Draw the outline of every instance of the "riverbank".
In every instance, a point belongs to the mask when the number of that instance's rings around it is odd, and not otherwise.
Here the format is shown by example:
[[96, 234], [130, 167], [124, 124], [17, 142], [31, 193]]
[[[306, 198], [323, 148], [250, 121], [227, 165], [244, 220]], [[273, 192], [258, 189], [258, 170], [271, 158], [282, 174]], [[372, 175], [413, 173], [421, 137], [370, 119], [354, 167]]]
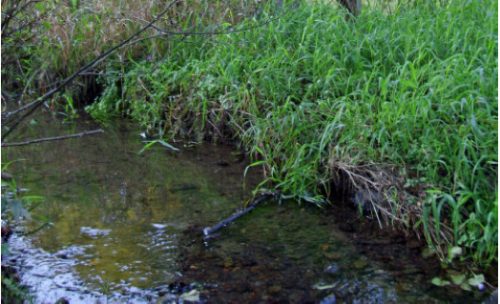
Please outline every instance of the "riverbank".
[[[268, 179], [259, 188], [276, 188], [287, 198], [323, 206], [339, 197], [356, 203], [381, 226], [393, 225], [418, 236], [434, 247], [441, 261], [472, 261], [474, 265], [485, 266], [498, 260], [498, 117], [497, 10], [495, 2], [453, 1], [444, 6], [432, 2], [408, 4], [384, 9], [368, 8], [355, 22], [345, 21], [344, 13], [330, 3], [302, 3], [296, 8], [248, 7], [243, 15], [233, 14], [230, 9], [208, 14], [212, 19], [202, 19], [203, 9], [193, 13], [195, 23], [179, 7], [160, 25], [193, 32], [211, 32], [210, 36], [188, 34], [141, 40], [98, 67], [99, 83], [103, 90], [98, 101], [86, 108], [94, 118], [103, 121], [119, 116], [135, 119], [151, 137], [169, 140], [187, 137], [200, 141], [220, 142], [237, 139], [253, 158], [253, 166], [263, 166]], [[107, 49], [105, 41], [115, 41], [134, 31], [133, 22], [113, 17], [117, 24], [127, 24], [122, 31], [84, 15], [82, 23], [72, 22], [71, 33], [78, 35], [67, 41], [95, 41], [82, 49], [83, 42], [62, 44], [62, 66], [56, 67], [67, 75], [96, 51]], [[53, 101], [65, 107], [67, 116], [76, 115], [70, 92]], [[58, 35], [66, 29], [59, 24], [52, 34]], [[81, 12], [75, 7], [71, 17]], [[137, 12], [155, 13], [145, 8]], [[102, 9], [96, 1], [94, 9]], [[38, 52], [47, 56], [42, 47]], [[104, 28], [112, 32], [97, 31]]]
[[370, 204], [375, 219], [412, 230], [436, 247], [442, 260], [450, 259], [448, 248], [460, 247], [464, 255], [483, 265], [497, 259], [497, 76], [496, 9], [494, 3], [467, 3], [458, 1], [443, 7], [421, 4], [411, 7], [401, 6], [391, 13], [372, 9], [354, 23], [345, 21], [339, 11], [326, 3], [303, 4], [264, 26], [231, 34], [206, 37], [188, 36], [185, 41], [172, 43], [167, 54], [147, 54], [144, 59], [125, 66], [120, 77], [102, 77], [106, 84], [100, 100], [87, 108], [94, 118], [104, 120], [111, 116], [125, 115], [138, 121], [154, 135], [173, 138], [189, 134], [200, 140], [220, 141], [238, 137], [254, 156], [254, 165], [265, 166], [269, 182], [261, 186], [278, 188], [288, 197], [321, 205], [333, 197], [341, 195], [353, 199], [360, 190], [372, 195], [358, 195], [360, 204]]

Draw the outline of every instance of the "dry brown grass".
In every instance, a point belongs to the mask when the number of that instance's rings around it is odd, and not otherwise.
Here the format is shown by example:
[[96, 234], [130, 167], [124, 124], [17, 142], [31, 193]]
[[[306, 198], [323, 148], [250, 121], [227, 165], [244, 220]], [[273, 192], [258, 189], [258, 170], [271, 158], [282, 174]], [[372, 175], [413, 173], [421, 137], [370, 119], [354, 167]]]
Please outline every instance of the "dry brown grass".
[[[403, 230], [411, 228], [418, 239], [425, 239], [426, 235], [423, 223], [424, 219], [423, 204], [428, 195], [425, 190], [431, 189], [431, 185], [409, 185], [407, 177], [412, 175], [402, 171], [395, 166], [371, 163], [365, 165], [336, 160], [331, 156], [327, 163], [328, 172], [332, 182], [332, 187], [348, 192], [350, 197], [356, 197], [355, 204], [361, 203], [366, 204], [373, 219], [377, 220], [381, 228], [388, 226], [396, 227]], [[431, 239], [430, 244], [438, 244], [436, 249], [442, 258], [446, 257], [447, 247], [453, 244], [453, 229], [445, 222], [440, 223], [440, 231], [436, 229], [434, 217], [428, 217], [428, 235]]]

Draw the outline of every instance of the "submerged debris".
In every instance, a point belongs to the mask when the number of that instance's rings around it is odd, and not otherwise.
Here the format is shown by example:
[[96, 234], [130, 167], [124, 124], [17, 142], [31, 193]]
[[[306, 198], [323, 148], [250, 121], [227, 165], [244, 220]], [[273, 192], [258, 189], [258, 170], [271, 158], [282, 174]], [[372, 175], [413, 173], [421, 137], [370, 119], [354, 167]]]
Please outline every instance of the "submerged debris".
[[206, 237], [215, 232], [233, 221], [238, 218], [254, 209], [258, 204], [267, 200], [270, 198], [274, 198], [275, 200], [279, 199], [280, 193], [278, 192], [269, 192], [271, 193], [266, 193], [261, 196], [260, 198], [256, 199], [249, 203], [247, 208], [246, 208], [226, 219], [222, 221], [218, 224], [212, 227], [213, 228], [208, 227], [204, 228], [203, 232]]

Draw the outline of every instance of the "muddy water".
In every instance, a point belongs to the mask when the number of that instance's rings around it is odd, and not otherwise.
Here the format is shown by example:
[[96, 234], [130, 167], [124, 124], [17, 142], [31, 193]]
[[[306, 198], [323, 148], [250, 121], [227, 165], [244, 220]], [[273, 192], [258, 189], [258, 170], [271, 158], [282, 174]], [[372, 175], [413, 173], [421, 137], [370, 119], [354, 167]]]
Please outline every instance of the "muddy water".
[[[337, 302], [384, 303], [465, 299], [475, 300], [471, 294], [458, 294], [435, 289], [428, 283], [432, 276], [408, 257], [403, 247], [400, 256], [386, 262], [361, 252], [346, 235], [337, 228], [339, 224], [327, 212], [290, 202], [279, 205], [272, 201], [260, 205], [251, 213], [224, 228], [209, 239], [204, 238], [202, 228], [214, 225], [243, 207], [253, 188], [263, 179], [262, 173], [253, 168], [244, 179], [243, 172], [249, 162], [233, 148], [186, 142], [171, 143], [181, 151], [176, 152], [160, 145], [138, 154], [145, 144], [138, 131], [130, 124], [121, 122], [105, 127], [105, 134], [2, 150], [3, 160], [24, 159], [9, 166], [9, 171], [15, 176], [18, 188], [27, 189], [26, 195], [42, 195], [46, 200], [33, 211], [34, 217], [42, 216], [52, 222], [51, 226], [27, 237], [18, 233], [11, 237], [9, 263], [19, 267], [22, 283], [30, 287], [35, 302], [52, 303], [63, 297], [71, 303], [122, 302], [141, 303], [179, 301], [226, 302], [268, 302], [283, 301], [332, 303]], [[47, 118], [40, 118], [25, 132], [29, 138], [54, 136], [93, 129], [96, 125], [84, 123], [61, 124]], [[36, 227], [32, 222], [16, 228], [27, 231]]]

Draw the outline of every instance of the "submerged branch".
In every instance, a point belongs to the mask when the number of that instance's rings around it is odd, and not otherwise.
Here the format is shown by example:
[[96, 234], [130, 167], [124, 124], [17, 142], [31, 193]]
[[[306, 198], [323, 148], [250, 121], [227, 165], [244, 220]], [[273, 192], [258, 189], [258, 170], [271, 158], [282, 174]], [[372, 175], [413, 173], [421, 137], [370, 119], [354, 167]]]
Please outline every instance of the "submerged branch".
[[265, 201], [269, 199], [270, 198], [275, 198], [275, 199], [279, 196], [279, 192], [275, 193], [269, 193], [263, 194], [260, 198], [255, 200], [250, 203], [248, 207], [239, 212], [224, 220], [219, 223], [211, 228], [209, 227], [204, 228], [203, 231], [206, 236], [208, 236], [223, 227], [252, 210], [260, 203]]
[[105, 132], [101, 129], [96, 129], [98, 130], [87, 131], [80, 133], [69, 135], [55, 137], [38, 139], [25, 142], [15, 143], [2, 143], [1, 146], [2, 147], [20, 146], [32, 144], [41, 142], [58, 140], [76, 137], [80, 137], [88, 135], [90, 135], [98, 133], [102, 133]]

